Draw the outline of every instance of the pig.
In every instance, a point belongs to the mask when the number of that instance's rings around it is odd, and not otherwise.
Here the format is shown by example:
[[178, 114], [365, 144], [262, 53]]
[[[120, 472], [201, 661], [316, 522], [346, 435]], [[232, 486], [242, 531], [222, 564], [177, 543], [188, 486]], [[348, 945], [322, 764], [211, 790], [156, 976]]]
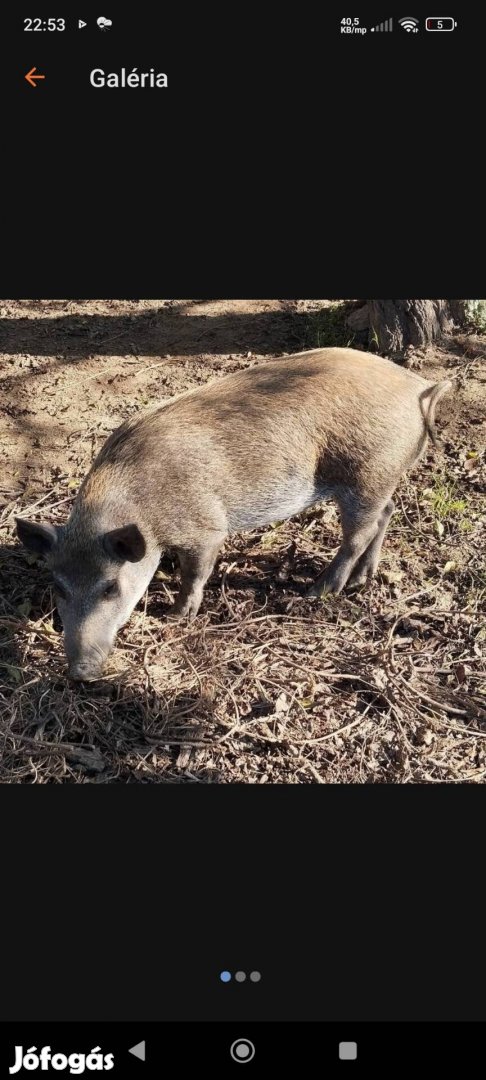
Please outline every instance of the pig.
[[313, 583], [309, 594], [316, 597], [365, 584], [376, 571], [385, 532], [395, 506], [391, 497], [402, 475], [419, 459], [433, 433], [436, 402], [451, 386], [449, 380], [433, 383], [378, 356], [347, 348], [326, 348], [274, 360], [214, 380], [124, 422], [105, 442], [82, 484], [66, 525], [56, 526], [17, 518], [18, 536], [29, 550], [44, 554], [50, 569], [63, 628], [69, 675], [76, 680], [94, 681], [100, 677], [118, 632], [146, 590], [164, 550], [177, 553], [182, 579], [173, 614], [193, 618], [198, 614], [204, 587], [227, 536], [288, 519], [319, 501], [333, 499], [339, 508], [343, 538], [338, 552]]

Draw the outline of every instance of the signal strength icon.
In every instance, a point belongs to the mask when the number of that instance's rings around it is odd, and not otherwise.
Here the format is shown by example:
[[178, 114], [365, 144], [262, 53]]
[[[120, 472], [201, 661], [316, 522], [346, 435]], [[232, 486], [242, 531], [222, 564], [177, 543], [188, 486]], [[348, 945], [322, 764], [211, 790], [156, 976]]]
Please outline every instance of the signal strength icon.
[[393, 18], [391, 18], [371, 29], [371, 32], [391, 32], [393, 29]]
[[412, 32], [414, 33], [418, 32], [418, 19], [411, 17], [405, 17], [399, 20], [400, 26], [408, 32]]

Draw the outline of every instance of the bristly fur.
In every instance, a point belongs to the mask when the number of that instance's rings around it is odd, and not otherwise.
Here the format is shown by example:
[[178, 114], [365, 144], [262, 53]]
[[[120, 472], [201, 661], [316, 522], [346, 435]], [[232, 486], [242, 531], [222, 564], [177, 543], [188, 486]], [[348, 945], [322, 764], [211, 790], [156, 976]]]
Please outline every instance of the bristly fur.
[[141, 522], [149, 522], [161, 540], [188, 541], [193, 530], [214, 518], [231, 531], [247, 527], [297, 511], [297, 505], [347, 487], [368, 500], [379, 500], [393, 491], [401, 475], [424, 451], [427, 438], [435, 439], [434, 416], [436, 403], [450, 383], [429, 384], [423, 378], [379, 357], [349, 349], [323, 349], [279, 359], [226, 376], [180, 396], [122, 424], [106, 441], [78, 495], [87, 507], [114, 493], [139, 505]]

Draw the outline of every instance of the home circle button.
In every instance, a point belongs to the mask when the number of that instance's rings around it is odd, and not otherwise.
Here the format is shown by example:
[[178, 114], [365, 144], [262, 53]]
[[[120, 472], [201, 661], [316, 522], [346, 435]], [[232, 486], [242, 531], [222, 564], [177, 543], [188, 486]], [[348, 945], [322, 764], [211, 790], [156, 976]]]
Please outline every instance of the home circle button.
[[252, 1042], [246, 1039], [238, 1039], [231, 1044], [230, 1052], [233, 1059], [234, 1060], [239, 1063], [245, 1063], [252, 1060], [255, 1055], [255, 1048]]

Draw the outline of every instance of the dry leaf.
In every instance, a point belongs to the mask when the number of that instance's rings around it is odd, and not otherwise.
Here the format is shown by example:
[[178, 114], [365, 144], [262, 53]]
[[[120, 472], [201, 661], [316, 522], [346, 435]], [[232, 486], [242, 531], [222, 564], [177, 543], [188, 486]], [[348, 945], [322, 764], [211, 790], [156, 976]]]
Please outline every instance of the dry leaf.
[[275, 703], [275, 713], [280, 714], [288, 711], [289, 705], [286, 694], [283, 691], [278, 697]]
[[382, 573], [383, 580], [388, 584], [396, 584], [402, 581], [404, 575], [404, 571], [391, 571], [383, 570]]
[[427, 746], [431, 745], [434, 739], [434, 735], [430, 728], [425, 726], [421, 726], [417, 731], [416, 735], [416, 739], [419, 744], [423, 744]]
[[[67, 749], [61, 744], [66, 758], [74, 763], [82, 765], [90, 771], [101, 772], [105, 769], [107, 763], [103, 755], [95, 748], [85, 749], [80, 746], [73, 746]], [[56, 748], [56, 744], [52, 743], [54, 751]]]
[[457, 680], [460, 685], [465, 681], [466, 675], [466, 669], [464, 664], [459, 663], [454, 666], [454, 672]]
[[176, 768], [186, 768], [190, 761], [192, 753], [192, 747], [185, 746], [180, 749], [176, 762]]

